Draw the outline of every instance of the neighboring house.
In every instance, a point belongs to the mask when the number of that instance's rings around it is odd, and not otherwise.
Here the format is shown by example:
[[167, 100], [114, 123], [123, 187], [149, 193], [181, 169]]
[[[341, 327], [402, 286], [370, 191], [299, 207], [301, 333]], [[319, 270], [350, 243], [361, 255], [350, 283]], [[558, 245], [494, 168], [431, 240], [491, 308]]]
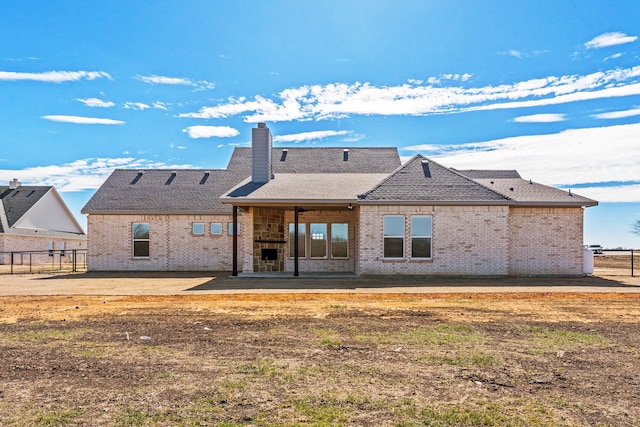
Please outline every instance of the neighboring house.
[[87, 236], [53, 186], [24, 186], [15, 179], [10, 182], [9, 186], [0, 186], [0, 264], [10, 263], [10, 252], [40, 251], [48, 255], [49, 251], [71, 251], [75, 249], [87, 249]]
[[347, 272], [359, 274], [484, 275], [581, 275], [583, 266], [583, 208], [598, 204], [588, 198], [522, 179], [516, 171], [466, 170], [449, 169], [418, 154], [403, 165], [395, 148], [272, 148], [270, 130], [262, 123], [252, 130], [252, 148], [236, 148], [226, 170], [115, 170], [82, 210], [88, 214], [89, 270], [231, 270], [234, 274], [260, 272]]

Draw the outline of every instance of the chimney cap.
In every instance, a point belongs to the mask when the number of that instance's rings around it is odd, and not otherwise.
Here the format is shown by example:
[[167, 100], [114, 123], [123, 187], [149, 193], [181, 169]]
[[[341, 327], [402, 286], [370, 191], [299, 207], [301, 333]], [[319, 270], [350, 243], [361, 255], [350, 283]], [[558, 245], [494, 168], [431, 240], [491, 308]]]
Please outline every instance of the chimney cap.
[[259, 122], [257, 125], [258, 128], [265, 128], [267, 127], [265, 122]]

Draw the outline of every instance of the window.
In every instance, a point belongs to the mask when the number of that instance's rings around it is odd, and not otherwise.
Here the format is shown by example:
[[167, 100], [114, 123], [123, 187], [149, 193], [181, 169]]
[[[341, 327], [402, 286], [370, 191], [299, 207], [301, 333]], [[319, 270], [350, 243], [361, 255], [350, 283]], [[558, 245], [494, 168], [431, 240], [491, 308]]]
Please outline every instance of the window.
[[348, 224], [336, 223], [331, 224], [331, 258], [348, 258]]
[[60, 242], [59, 246], [60, 248], [60, 256], [65, 256], [65, 242]]
[[411, 258], [431, 258], [432, 240], [432, 216], [411, 216]]
[[[298, 223], [298, 257], [303, 259], [306, 255], [306, 224], [302, 223]], [[295, 237], [295, 224], [290, 222], [289, 227], [289, 257], [293, 258], [295, 255], [294, 241]]]
[[49, 241], [48, 244], [48, 254], [49, 256], [53, 256], [54, 254], [54, 243], [53, 241]]
[[[232, 222], [228, 224], [228, 233], [229, 235], [233, 235], [234, 233], [233, 227], [233, 223]], [[240, 234], [240, 225], [238, 222], [237, 227], [238, 234]]]
[[204, 223], [193, 223], [192, 226], [192, 234], [195, 235], [203, 235], [205, 234], [205, 230]]
[[312, 223], [310, 226], [311, 243], [310, 252], [310, 258], [327, 258], [327, 224], [316, 224]]
[[222, 233], [222, 224], [220, 223], [211, 223], [210, 226], [210, 234], [213, 235], [221, 235]]
[[384, 258], [404, 258], [404, 216], [384, 216], [383, 221], [383, 229], [384, 243], [383, 254]]
[[150, 254], [150, 228], [149, 223], [132, 223], [133, 245], [133, 258], [148, 258]]

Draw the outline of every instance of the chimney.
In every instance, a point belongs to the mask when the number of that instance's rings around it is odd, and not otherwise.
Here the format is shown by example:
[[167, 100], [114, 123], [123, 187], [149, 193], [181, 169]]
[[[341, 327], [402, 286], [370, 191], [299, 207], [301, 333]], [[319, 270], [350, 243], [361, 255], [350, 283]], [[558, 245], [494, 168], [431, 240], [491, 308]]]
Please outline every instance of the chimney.
[[9, 183], [9, 189], [17, 189], [21, 184], [22, 183], [15, 178]]
[[252, 182], [261, 184], [266, 183], [271, 179], [272, 175], [271, 155], [272, 153], [272, 136], [269, 129], [265, 123], [258, 123], [257, 128], [252, 128]]

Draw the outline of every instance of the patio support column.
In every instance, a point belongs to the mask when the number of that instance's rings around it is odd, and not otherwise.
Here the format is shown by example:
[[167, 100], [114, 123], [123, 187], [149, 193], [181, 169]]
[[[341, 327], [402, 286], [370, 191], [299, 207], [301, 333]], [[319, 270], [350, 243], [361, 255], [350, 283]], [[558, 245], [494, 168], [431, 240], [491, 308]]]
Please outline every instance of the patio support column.
[[237, 225], [238, 221], [238, 207], [233, 204], [233, 211], [232, 218], [233, 226], [232, 224], [233, 229], [232, 242], [232, 276], [238, 276], [238, 261], [237, 257], [238, 241], [238, 235], [237, 231], [238, 229]]
[[299, 240], [298, 234], [299, 212], [299, 207], [295, 206], [294, 209], [294, 275], [295, 277], [299, 276], [299, 262], [298, 258]]

